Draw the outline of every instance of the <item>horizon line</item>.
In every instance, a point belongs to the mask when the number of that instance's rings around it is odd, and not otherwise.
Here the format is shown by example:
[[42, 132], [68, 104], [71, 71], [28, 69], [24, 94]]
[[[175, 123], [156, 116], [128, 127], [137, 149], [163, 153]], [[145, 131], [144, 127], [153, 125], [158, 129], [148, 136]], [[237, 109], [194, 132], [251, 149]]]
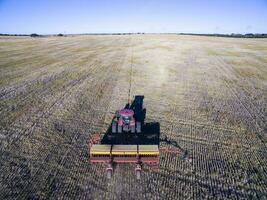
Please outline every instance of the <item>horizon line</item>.
[[0, 31], [0, 35], [16, 35], [29, 36], [33, 34], [36, 34], [41, 36], [58, 35], [60, 34], [65, 35], [94, 35], [99, 34], [97, 35], [103, 34], [107, 35], [118, 34], [184, 34], [203, 35], [245, 35], [249, 34], [258, 35], [267, 34], [267, 32], [254, 32], [240, 33], [236, 32], [230, 33], [215, 33], [217, 32], [211, 33], [207, 33], [209, 32], [204, 33], [184, 32], [143, 32], [140, 31], [136, 32], [91, 32], [85, 33], [87, 32], [81, 33], [65, 33], [61, 32], [55, 33], [44, 33], [44, 34], [36, 32], [30, 33], [1, 33]]

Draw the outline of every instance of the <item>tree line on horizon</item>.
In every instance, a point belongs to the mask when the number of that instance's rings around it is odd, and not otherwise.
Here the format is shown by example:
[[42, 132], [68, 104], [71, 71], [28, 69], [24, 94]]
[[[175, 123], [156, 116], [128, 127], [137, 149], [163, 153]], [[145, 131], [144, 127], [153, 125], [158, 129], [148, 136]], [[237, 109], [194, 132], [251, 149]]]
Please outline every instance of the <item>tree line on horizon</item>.
[[204, 34], [188, 33], [178, 33], [181, 35], [188, 35], [205, 36], [209, 36], [222, 37], [226, 37], [243, 38], [267, 38], [267, 33], [251, 33], [241, 34], [237, 33], [227, 34], [216, 34], [218, 33], [210, 34]]
[[[267, 38], [267, 33], [251, 33], [241, 34], [237, 33], [227, 34], [216, 34], [218, 33], [211, 34], [207, 34], [189, 33], [166, 33], [169, 34], [188, 35], [199, 36], [206, 36], [221, 37], [225, 37], [244, 38]], [[0, 33], [0, 36], [25, 36], [36, 37], [55, 36], [61, 37], [65, 36], [74, 35], [125, 35], [142, 34], [146, 34], [142, 32], [138, 32], [136, 33], [92, 33], [74, 34], [64, 34], [60, 33], [58, 34], [44, 35], [35, 33], [29, 34], [6, 34]]]

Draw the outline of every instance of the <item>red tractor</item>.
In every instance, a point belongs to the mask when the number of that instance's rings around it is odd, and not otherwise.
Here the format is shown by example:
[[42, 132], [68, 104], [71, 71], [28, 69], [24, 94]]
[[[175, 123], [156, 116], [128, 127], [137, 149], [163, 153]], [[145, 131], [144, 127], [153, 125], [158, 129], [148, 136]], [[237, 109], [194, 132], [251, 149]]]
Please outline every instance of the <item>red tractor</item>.
[[135, 113], [133, 109], [128, 109], [126, 108], [116, 112], [116, 115], [112, 123], [112, 133], [119, 133], [126, 132], [137, 133], [141, 133], [141, 122], [137, 121]]

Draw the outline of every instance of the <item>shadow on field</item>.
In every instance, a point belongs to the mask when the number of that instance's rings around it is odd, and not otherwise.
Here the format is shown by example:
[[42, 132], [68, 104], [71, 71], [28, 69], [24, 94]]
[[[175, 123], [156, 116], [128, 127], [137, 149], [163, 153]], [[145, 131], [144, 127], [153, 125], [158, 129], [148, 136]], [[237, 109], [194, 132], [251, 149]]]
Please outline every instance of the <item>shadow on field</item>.
[[146, 110], [147, 109], [143, 108], [143, 104], [144, 96], [136, 96], [131, 104], [126, 104], [124, 108], [129, 108], [134, 110], [135, 114], [135, 116], [134, 116], [136, 120], [141, 122], [142, 126], [142, 130], [141, 133], [132, 133], [128, 132], [128, 133], [124, 132], [120, 133], [112, 133], [112, 121], [111, 123], [101, 142], [101, 144], [144, 144], [155, 145], [159, 145], [160, 139], [160, 123], [156, 122], [145, 123], [146, 114]]

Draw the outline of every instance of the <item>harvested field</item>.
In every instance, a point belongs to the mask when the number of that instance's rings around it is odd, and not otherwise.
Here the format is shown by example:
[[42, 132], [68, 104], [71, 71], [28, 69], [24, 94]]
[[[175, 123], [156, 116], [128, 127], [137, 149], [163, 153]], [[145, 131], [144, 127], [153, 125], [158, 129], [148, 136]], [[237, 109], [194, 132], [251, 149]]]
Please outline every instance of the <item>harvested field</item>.
[[[15, 37], [0, 37], [0, 151], [1, 155], [0, 168], [0, 199], [209, 199], [213, 198], [224, 199], [267, 199], [267, 138], [266, 134], [267, 82], [267, 39], [246, 39], [169, 35], [140, 35], [126, 36], [86, 36], [31, 38]], [[132, 95], [145, 95], [146, 122], [159, 122], [160, 128], [161, 147], [175, 144], [192, 155], [192, 161], [188, 162], [180, 156], [167, 153], [162, 154], [159, 169], [144, 168], [141, 180], [136, 180], [133, 165], [117, 165], [111, 181], [106, 178], [104, 166], [88, 164], [87, 144], [89, 136], [95, 133], [105, 133], [110, 124], [114, 112], [124, 106], [128, 97], [129, 78], [131, 63], [133, 68]]]

